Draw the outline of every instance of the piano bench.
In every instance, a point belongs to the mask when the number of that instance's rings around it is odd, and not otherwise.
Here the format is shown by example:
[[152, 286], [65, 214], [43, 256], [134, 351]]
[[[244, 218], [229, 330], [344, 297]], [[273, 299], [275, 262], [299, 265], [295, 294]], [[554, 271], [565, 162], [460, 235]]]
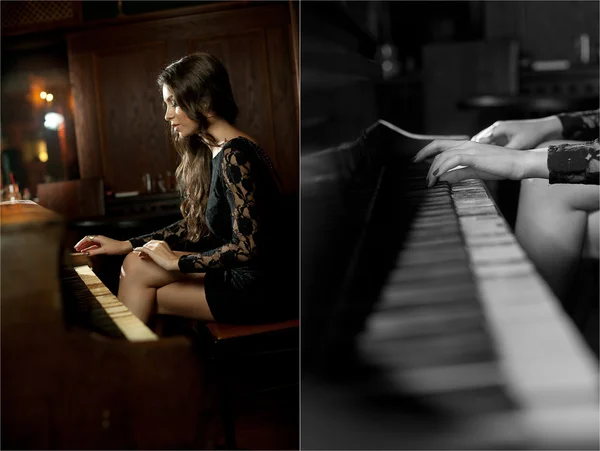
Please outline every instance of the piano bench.
[[[217, 387], [226, 449], [236, 449], [236, 436], [234, 410], [232, 393], [235, 388], [237, 400], [240, 392], [255, 393], [299, 387], [299, 319], [294, 319], [280, 322], [267, 324], [245, 325], [224, 324], [215, 322], [196, 324], [195, 329], [207, 358], [208, 372], [212, 375]], [[296, 410], [300, 406], [291, 406]]]

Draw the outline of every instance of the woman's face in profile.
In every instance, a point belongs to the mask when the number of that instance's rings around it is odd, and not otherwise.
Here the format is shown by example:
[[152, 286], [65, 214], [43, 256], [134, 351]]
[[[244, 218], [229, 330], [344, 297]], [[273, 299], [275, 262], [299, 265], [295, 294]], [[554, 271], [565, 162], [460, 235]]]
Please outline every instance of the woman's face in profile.
[[166, 105], [165, 121], [170, 122], [173, 129], [178, 133], [180, 137], [185, 137], [191, 135], [197, 131], [198, 125], [195, 121], [191, 120], [176, 102], [174, 98], [173, 93], [167, 85], [163, 85], [163, 99]]

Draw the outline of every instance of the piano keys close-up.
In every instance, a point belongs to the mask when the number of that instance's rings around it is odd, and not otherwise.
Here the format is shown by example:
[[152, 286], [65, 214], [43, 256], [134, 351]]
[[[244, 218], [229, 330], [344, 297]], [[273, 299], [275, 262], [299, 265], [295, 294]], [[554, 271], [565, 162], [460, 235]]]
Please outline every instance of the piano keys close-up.
[[2, 1], [1, 168], [1, 448], [6, 449], [528, 449], [600, 449], [599, 363], [599, 77], [599, 2], [533, 1], [171, 1]]

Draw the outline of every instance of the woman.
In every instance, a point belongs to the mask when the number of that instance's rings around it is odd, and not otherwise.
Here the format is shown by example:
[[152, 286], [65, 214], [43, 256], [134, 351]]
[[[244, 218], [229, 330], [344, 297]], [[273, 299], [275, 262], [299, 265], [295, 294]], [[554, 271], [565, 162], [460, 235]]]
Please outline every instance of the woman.
[[[562, 114], [534, 120], [497, 122], [473, 137], [472, 141], [434, 141], [420, 151], [415, 158], [416, 162], [435, 156], [427, 177], [428, 187], [440, 181], [452, 183], [471, 178], [490, 180], [507, 179], [522, 180], [517, 219], [515, 230], [517, 238], [551, 288], [560, 299], [566, 299], [574, 273], [577, 269], [582, 255], [598, 259], [599, 237], [599, 173], [600, 145], [598, 141], [598, 110]], [[561, 138], [571, 140], [590, 140], [589, 142], [577, 141], [550, 141]]]
[[197, 53], [185, 57], [165, 68], [158, 78], [166, 108], [165, 119], [170, 125], [174, 144], [181, 158], [176, 174], [183, 187], [182, 220], [157, 232], [125, 241], [117, 241], [104, 236], [87, 236], [75, 245], [75, 250], [91, 255], [107, 255], [127, 254], [121, 269], [118, 298], [137, 316], [147, 323], [155, 311], [201, 320], [235, 323], [267, 322], [294, 310], [294, 306], [278, 304], [275, 295], [291, 300], [294, 296], [280, 296], [282, 273], [285, 269], [285, 253], [281, 248], [277, 254], [274, 246], [281, 245], [277, 224], [280, 206], [280, 194], [273, 167], [267, 155], [252, 138], [234, 126], [238, 111], [225, 67], [213, 56], [207, 53]]

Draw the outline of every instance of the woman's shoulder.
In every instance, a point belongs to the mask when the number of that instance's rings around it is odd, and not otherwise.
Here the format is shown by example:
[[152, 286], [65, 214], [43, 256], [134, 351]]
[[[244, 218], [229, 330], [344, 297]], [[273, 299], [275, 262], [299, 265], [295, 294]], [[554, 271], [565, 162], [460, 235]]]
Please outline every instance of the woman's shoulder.
[[230, 140], [222, 146], [222, 150], [232, 149], [235, 150], [246, 151], [250, 150], [254, 151], [255, 149], [261, 147], [253, 139], [248, 136], [240, 135]]
[[256, 142], [245, 136], [239, 136], [232, 139], [225, 144], [222, 148], [221, 152], [225, 164], [234, 157], [237, 159], [241, 158], [251, 161], [260, 156], [258, 155], [264, 152], [260, 146]]

